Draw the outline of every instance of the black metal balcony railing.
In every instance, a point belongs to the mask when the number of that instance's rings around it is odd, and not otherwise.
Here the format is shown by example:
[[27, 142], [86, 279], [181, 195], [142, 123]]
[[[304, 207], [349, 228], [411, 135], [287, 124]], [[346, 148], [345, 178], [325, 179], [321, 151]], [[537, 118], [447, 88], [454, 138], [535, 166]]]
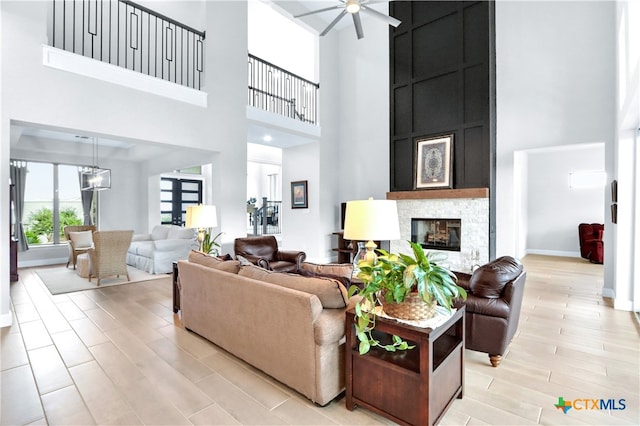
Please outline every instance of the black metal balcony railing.
[[248, 66], [248, 105], [312, 124], [317, 124], [317, 95], [319, 84], [311, 82], [257, 57], [249, 53]]
[[53, 15], [51, 40], [54, 47], [112, 64], [199, 90], [203, 84], [204, 71], [203, 62], [205, 32], [197, 30], [128, 0], [109, 1], [99, 0], [53, 0]]

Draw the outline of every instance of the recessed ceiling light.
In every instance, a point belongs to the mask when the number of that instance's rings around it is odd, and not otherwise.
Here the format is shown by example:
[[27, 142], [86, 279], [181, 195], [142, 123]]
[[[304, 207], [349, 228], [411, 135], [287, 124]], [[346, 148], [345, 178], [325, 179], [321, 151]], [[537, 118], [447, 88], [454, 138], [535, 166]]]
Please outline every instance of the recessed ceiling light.
[[263, 137], [263, 141], [267, 142], [271, 142], [272, 141], [272, 137], [270, 135], [266, 135]]

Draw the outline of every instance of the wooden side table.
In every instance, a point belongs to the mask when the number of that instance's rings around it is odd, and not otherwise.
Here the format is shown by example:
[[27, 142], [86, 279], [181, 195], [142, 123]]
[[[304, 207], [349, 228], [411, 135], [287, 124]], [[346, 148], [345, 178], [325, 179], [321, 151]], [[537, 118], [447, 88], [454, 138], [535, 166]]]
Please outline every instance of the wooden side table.
[[394, 320], [377, 317], [374, 335], [383, 342], [391, 342], [391, 335], [397, 335], [417, 347], [408, 351], [389, 352], [375, 346], [366, 355], [360, 355], [358, 351], [358, 342], [354, 326], [354, 309], [347, 311], [346, 326], [346, 408], [352, 410], [357, 406], [365, 407], [399, 424], [412, 425], [432, 425], [438, 422], [455, 399], [463, 397], [464, 377], [464, 350], [465, 308], [461, 307], [444, 324], [435, 329], [414, 327]]

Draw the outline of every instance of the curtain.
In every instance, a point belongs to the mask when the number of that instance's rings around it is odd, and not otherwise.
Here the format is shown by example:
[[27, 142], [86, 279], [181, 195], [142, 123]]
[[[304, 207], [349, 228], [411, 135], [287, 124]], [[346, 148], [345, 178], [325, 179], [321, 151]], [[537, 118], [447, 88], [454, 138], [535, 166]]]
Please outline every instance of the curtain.
[[14, 186], [14, 194], [15, 196], [14, 203], [16, 226], [16, 236], [18, 240], [18, 251], [27, 251], [29, 248], [27, 239], [24, 230], [22, 222], [23, 218], [25, 190], [27, 171], [26, 162], [12, 161], [10, 165], [10, 179]]
[[[83, 225], [93, 225], [92, 221], [91, 212], [91, 208], [93, 201], [95, 191], [91, 190], [84, 190], [86, 191], [81, 190], [81, 197], [83, 212]], [[82, 188], [82, 173], [83, 169], [79, 167], [78, 171], [78, 175], [80, 184], [80, 188]]]

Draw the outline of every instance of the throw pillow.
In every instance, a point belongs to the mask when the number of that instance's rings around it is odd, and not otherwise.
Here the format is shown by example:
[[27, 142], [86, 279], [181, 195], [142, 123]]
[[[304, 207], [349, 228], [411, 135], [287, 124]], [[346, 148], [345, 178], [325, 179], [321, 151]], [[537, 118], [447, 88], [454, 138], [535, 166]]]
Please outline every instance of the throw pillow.
[[309, 262], [303, 262], [301, 265], [301, 270], [307, 271], [320, 276], [337, 277], [345, 278], [350, 281], [352, 276], [353, 270], [353, 263], [336, 263], [320, 264]]
[[493, 299], [501, 297], [503, 290], [507, 283], [518, 277], [522, 271], [523, 267], [519, 261], [509, 256], [504, 256], [482, 266], [474, 271], [469, 281], [469, 288], [475, 296]]
[[234, 274], [238, 274], [240, 267], [240, 262], [232, 260], [227, 261], [221, 260], [216, 257], [208, 255], [199, 251], [193, 250], [189, 253], [188, 260], [189, 262], [196, 263], [214, 269], [220, 270]]
[[86, 249], [92, 247], [93, 243], [92, 236], [92, 231], [77, 231], [75, 232], [69, 232], [69, 238], [72, 242], [75, 249]]
[[324, 308], [343, 308], [347, 306], [348, 302], [348, 296], [347, 291], [344, 285], [335, 279], [315, 277], [305, 277], [297, 274], [293, 274], [269, 271], [254, 265], [241, 266], [239, 274], [246, 277], [270, 283], [316, 295], [319, 299]]
[[160, 240], [167, 239], [167, 236], [170, 228], [169, 226], [161, 225], [156, 225], [152, 230], [151, 235], [151, 239], [155, 241], [156, 240]]
[[197, 230], [193, 228], [185, 228], [177, 226], [171, 226], [167, 234], [167, 239], [197, 239]]
[[240, 265], [240, 266], [253, 265], [249, 260], [244, 257], [240, 255], [236, 255], [236, 260], [239, 261]]

